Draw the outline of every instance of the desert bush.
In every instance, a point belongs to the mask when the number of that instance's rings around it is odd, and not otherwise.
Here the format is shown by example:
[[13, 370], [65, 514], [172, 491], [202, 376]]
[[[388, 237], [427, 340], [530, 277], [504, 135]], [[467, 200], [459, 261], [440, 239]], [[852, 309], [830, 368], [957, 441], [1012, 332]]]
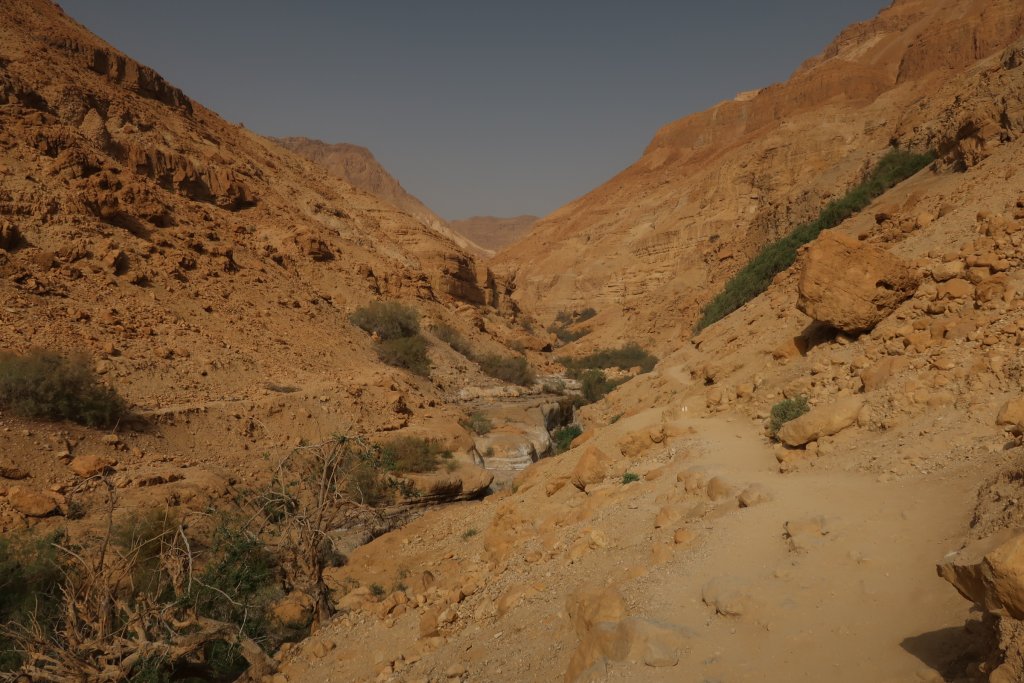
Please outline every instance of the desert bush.
[[352, 323], [369, 333], [375, 333], [383, 340], [389, 340], [410, 337], [419, 333], [419, 316], [416, 310], [396, 302], [373, 302], [358, 309], [349, 317]]
[[557, 339], [565, 344], [578, 340], [591, 332], [591, 328], [573, 328], [573, 327], [594, 317], [598, 313], [592, 307], [588, 307], [579, 312], [560, 311], [556, 316], [554, 322], [547, 328], [548, 332], [555, 334]]
[[612, 368], [627, 370], [634, 367], [640, 367], [642, 373], [650, 372], [658, 362], [658, 358], [648, 352], [635, 342], [616, 349], [604, 349], [580, 358], [561, 357], [557, 360], [567, 368], [570, 377], [581, 378], [585, 370], [602, 370]]
[[431, 330], [436, 337], [448, 345], [454, 350], [469, 359], [473, 359], [474, 355], [471, 347], [462, 335], [452, 326], [446, 323], [437, 323]]
[[510, 383], [526, 386], [532, 385], [536, 379], [533, 371], [529, 366], [526, 358], [521, 356], [508, 358], [497, 354], [488, 354], [480, 357], [477, 361], [482, 371], [486, 374], [497, 379]]
[[591, 319], [597, 315], [597, 311], [592, 307], [587, 307], [578, 313], [576, 317], [576, 322], [583, 322]]
[[765, 246], [758, 254], [727, 282], [723, 290], [704, 307], [694, 331], [699, 331], [736, 310], [767, 289], [774, 277], [794, 264], [798, 248], [813, 240], [824, 230], [833, 228], [865, 208], [876, 198], [892, 187], [920, 171], [934, 160], [934, 154], [918, 154], [893, 148], [888, 152], [861, 183], [851, 189], [841, 198], [831, 202], [823, 208], [815, 220], [799, 225], [787, 235]]
[[552, 434], [554, 449], [556, 453], [563, 453], [569, 449], [574, 439], [582, 434], [582, 430], [580, 426], [576, 425], [570, 425], [556, 430]]
[[622, 480], [622, 484], [624, 485], [636, 482], [640, 480], [640, 476], [636, 473], [631, 472], [627, 472], [623, 474]]
[[429, 377], [431, 365], [427, 352], [428, 346], [426, 339], [418, 334], [412, 336], [381, 340], [375, 344], [375, 348], [379, 359], [386, 364], [405, 369], [418, 375]]
[[444, 448], [438, 440], [411, 436], [403, 436], [392, 439], [382, 445], [383, 459], [386, 468], [391, 471], [399, 473], [416, 473], [431, 472], [437, 469], [443, 460], [452, 459], [452, 453]]
[[[30, 617], [38, 620], [43, 631], [49, 635], [60, 612], [61, 604], [61, 583], [63, 576], [63, 565], [55, 545], [62, 540], [62, 535], [58, 533], [39, 537], [21, 536], [0, 537], [0, 625], [24, 624]], [[0, 673], [15, 670], [22, 662], [22, 656], [16, 644], [5, 634], [0, 631]]]
[[470, 415], [460, 420], [459, 423], [462, 427], [475, 434], [480, 435], [484, 435], [490, 432], [493, 427], [492, 423], [486, 415], [480, 411], [473, 411]]
[[50, 351], [34, 350], [23, 356], [7, 353], [0, 354], [0, 406], [22, 417], [52, 420], [67, 420], [91, 427], [111, 427], [126, 414], [126, 403], [114, 390], [101, 384], [93, 370], [87, 357], [80, 355], [64, 357]]
[[595, 369], [590, 369], [582, 372], [579, 377], [581, 384], [581, 389], [583, 400], [587, 403], [593, 403], [600, 400], [616, 387], [623, 383], [626, 380], [612, 380], [606, 377], [603, 371]]
[[786, 399], [772, 406], [770, 421], [770, 432], [774, 437], [785, 423], [797, 418], [811, 410], [806, 396], [800, 396], [792, 399]]

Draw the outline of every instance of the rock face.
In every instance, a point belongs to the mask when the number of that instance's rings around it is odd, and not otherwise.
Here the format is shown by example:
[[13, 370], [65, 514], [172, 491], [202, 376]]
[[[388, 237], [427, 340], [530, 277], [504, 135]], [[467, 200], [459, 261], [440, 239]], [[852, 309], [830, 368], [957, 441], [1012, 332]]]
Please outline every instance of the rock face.
[[834, 231], [825, 231], [806, 251], [805, 260], [799, 283], [798, 309], [814, 319], [851, 334], [865, 332], [892, 313], [899, 304], [914, 294], [920, 282], [918, 275], [899, 259], [883, 249], [862, 243], [855, 239]]
[[475, 216], [465, 219], [449, 221], [449, 225], [454, 231], [487, 250], [498, 251], [512, 244], [527, 235], [539, 218], [532, 215], [522, 215], [513, 217]]
[[1008, 615], [1015, 619], [1024, 619], [1024, 531], [1017, 529], [1008, 529], [996, 535], [969, 545], [936, 566], [939, 576], [947, 580], [965, 597], [988, 611]]
[[827, 405], [814, 408], [809, 412], [782, 425], [778, 432], [778, 440], [791, 447], [801, 446], [824, 436], [833, 435], [854, 424], [864, 404], [862, 399], [855, 397], [848, 397]]
[[[638, 161], [596, 189], [540, 220], [527, 239], [500, 252], [493, 267], [514, 276], [517, 300], [549, 322], [558, 311], [591, 306], [615, 321], [590, 335], [595, 348], [621, 343], [623, 338], [666, 347], [691, 330], [701, 308], [766, 242], [815, 217], [825, 204], [857, 183], [895, 138], [903, 148], [940, 150], [944, 164], [974, 165], [1024, 133], [1024, 85], [1012, 65], [1021, 63], [1001, 54], [1024, 34], [1024, 5], [1016, 0], [897, 0], [871, 20], [846, 28], [820, 55], [806, 61], [786, 82], [748, 93], [669, 124], [659, 130]], [[985, 68], [970, 68], [984, 58]]]

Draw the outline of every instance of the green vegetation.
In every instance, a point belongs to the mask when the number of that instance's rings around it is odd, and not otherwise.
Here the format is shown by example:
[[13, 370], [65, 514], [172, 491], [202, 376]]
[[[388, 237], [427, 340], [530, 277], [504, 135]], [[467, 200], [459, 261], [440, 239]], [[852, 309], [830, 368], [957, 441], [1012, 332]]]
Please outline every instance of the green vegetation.
[[605, 373], [600, 370], [592, 369], [583, 371], [579, 378], [582, 386], [581, 389], [583, 398], [586, 403], [593, 403], [599, 401], [611, 391], [626, 381], [626, 379], [612, 380], [606, 377]]
[[127, 413], [126, 403], [114, 390], [102, 385], [90, 365], [88, 358], [82, 355], [64, 357], [50, 351], [34, 350], [23, 356], [7, 353], [0, 354], [0, 406], [18, 416], [50, 420], [68, 420], [91, 427], [112, 427]]
[[376, 334], [383, 340], [410, 337], [419, 333], [419, 316], [416, 310], [396, 302], [373, 302], [368, 305], [357, 309], [350, 317], [351, 322], [365, 331], [372, 334]]
[[495, 354], [488, 354], [477, 359], [479, 366], [485, 374], [503, 381], [524, 386], [529, 386], [533, 384], [536, 378], [525, 357], [519, 356], [510, 358]]
[[369, 589], [371, 593], [374, 597], [381, 598], [387, 593], [385, 589], [381, 584], [374, 583], [370, 585]]
[[469, 344], [461, 334], [452, 326], [446, 323], [438, 323], [430, 329], [436, 337], [448, 345], [454, 350], [470, 360], [474, 358], [473, 351]]
[[726, 283], [724, 290], [705, 306], [695, 331], [699, 331], [730, 314], [767, 289], [773, 278], [793, 265], [799, 247], [812, 241], [824, 230], [833, 228], [865, 208], [876, 198], [900, 182], [914, 175], [934, 160], [934, 154], [915, 154], [911, 152], [893, 149], [884, 156], [866, 178], [842, 197], [829, 203], [814, 221], [799, 225], [784, 237], [767, 245], [743, 268]]
[[486, 415], [479, 411], [473, 411], [470, 415], [460, 420], [459, 423], [462, 427], [475, 434], [480, 435], [484, 435], [490, 432], [493, 427], [492, 423]]
[[562, 453], [568, 450], [571, 446], [573, 440], [582, 434], [582, 428], [577, 425], [570, 425], [556, 430], [552, 433], [554, 449], [555, 453]]
[[434, 471], [440, 466], [442, 459], [447, 460], [453, 457], [451, 451], [444, 449], [438, 440], [411, 436], [401, 436], [382, 444], [382, 457], [383, 469], [397, 473], [420, 473]]
[[477, 529], [473, 528], [469, 528], [463, 533], [461, 537], [463, 540], [467, 540], [471, 538], [479, 533]]
[[[63, 569], [56, 545], [63, 538], [58, 534], [39, 537], [7, 536], [0, 538], [0, 626], [11, 623], [26, 623], [32, 615], [37, 619], [44, 632], [51, 633], [61, 611], [61, 592]], [[21, 655], [6, 633], [0, 632], [0, 672], [12, 671], [21, 665]]]
[[638, 474], [631, 472], [625, 472], [622, 478], [622, 484], [625, 485], [636, 482], [640, 480], [640, 476]]
[[800, 396], [793, 399], [786, 399], [774, 405], [771, 410], [770, 427], [770, 433], [774, 437], [785, 423], [797, 418], [811, 410], [806, 396]]
[[638, 344], [634, 342], [617, 349], [604, 349], [577, 359], [566, 357], [559, 358], [558, 362], [567, 368], [569, 377], [580, 378], [586, 370], [602, 370], [614, 367], [623, 370], [628, 370], [634, 367], [639, 367], [642, 373], [650, 372], [658, 362], [658, 358], [649, 353]]
[[379, 359], [386, 364], [401, 368], [425, 377], [429, 377], [431, 365], [427, 355], [428, 342], [419, 332], [419, 316], [416, 310], [395, 302], [374, 302], [356, 310], [350, 317], [351, 322], [365, 331], [377, 337], [375, 348]]
[[423, 377], [429, 377], [431, 366], [427, 353], [428, 344], [425, 338], [417, 334], [413, 336], [382, 340], [376, 343], [376, 351], [379, 358], [384, 363], [407, 370]]

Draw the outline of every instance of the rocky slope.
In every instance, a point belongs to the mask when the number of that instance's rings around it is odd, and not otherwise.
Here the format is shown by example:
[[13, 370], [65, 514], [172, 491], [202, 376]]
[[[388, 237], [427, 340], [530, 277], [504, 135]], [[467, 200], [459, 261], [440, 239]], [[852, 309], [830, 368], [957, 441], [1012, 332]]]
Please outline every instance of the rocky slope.
[[997, 65], [981, 68], [976, 61], [999, 53], [1024, 33], [1024, 7], [1014, 0], [898, 0], [872, 20], [846, 29], [821, 55], [807, 61], [786, 82], [751, 92], [663, 127], [635, 163], [598, 188], [538, 222], [530, 237], [500, 253], [495, 266], [514, 276], [517, 300], [549, 321], [559, 311], [593, 307], [603, 314], [601, 329], [584, 343], [599, 345], [625, 337], [669, 348], [680, 338], [688, 336], [701, 305], [768, 240], [813, 217], [829, 199], [842, 195], [892, 143], [922, 149], [938, 146], [944, 156], [965, 166], [976, 162], [989, 148], [1021, 133], [1019, 85]]
[[[812, 243], [767, 292], [667, 356], [653, 372], [629, 382], [582, 413], [587, 429], [567, 454], [529, 466], [508, 492], [426, 515], [408, 527], [360, 548], [330, 578], [343, 617], [282, 658], [288, 681], [316, 681], [330, 673], [354, 680], [679, 681], [1018, 681], [1024, 678], [1021, 539], [999, 546], [1021, 526], [1022, 400], [1020, 362], [1024, 333], [1024, 191], [1018, 170], [1024, 158], [1024, 138], [1006, 138], [963, 171], [955, 160], [923, 171], [877, 200], [868, 210]], [[973, 69], [981, 81], [1022, 83], [1024, 42]], [[806, 396], [811, 410], [768, 437], [773, 405]], [[1001, 533], [981, 550], [958, 551], [966, 542]], [[967, 601], [935, 573], [935, 565], [954, 582]]]
[[363, 147], [346, 143], [328, 144], [321, 141], [302, 137], [273, 138], [277, 143], [325, 169], [331, 175], [344, 180], [356, 188], [363, 190], [409, 214], [464, 249], [476, 255], [491, 255], [492, 248], [475, 242], [472, 236], [451, 226], [438, 216], [417, 198], [406, 191], [399, 182], [376, 160], [371, 151]]
[[468, 218], [448, 222], [452, 229], [484, 248], [496, 252], [506, 247], [520, 239], [529, 232], [538, 219], [538, 216], [526, 215], [505, 218], [490, 216], [475, 216]]
[[[264, 138], [220, 118], [154, 72], [89, 33], [48, 0], [0, 0], [0, 346], [16, 353], [35, 347], [90, 355], [104, 381], [116, 387], [148, 427], [107, 444], [93, 431], [6, 419], [0, 438], [0, 467], [36, 475], [29, 488], [62, 490], [74, 477], [64, 461], [38, 453], [100, 452], [119, 461], [127, 483], [137, 480], [132, 472], [162, 467], [179, 479], [185, 466], [201, 480], [200, 464], [231, 478], [257, 467], [250, 454], [288, 448], [301, 438], [319, 438], [337, 431], [372, 434], [406, 428], [446, 434], [472, 447], [468, 435], [455, 424], [463, 411], [447, 401], [467, 384], [500, 385], [428, 332], [438, 322], [453, 326], [480, 352], [512, 353], [504, 346], [523, 334], [511, 326], [517, 310], [486, 266], [424, 221], [340, 180]], [[434, 366], [431, 380], [378, 362], [371, 338], [347, 319], [356, 308], [378, 299], [398, 300], [419, 310]], [[0, 502], [0, 528], [25, 524], [25, 518]]]

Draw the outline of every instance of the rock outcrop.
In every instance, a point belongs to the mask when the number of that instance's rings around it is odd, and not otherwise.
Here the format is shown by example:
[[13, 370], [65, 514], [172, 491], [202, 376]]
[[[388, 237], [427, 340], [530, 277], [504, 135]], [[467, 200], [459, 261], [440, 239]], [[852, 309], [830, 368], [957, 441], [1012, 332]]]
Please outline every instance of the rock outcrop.
[[806, 249], [798, 288], [799, 296], [796, 307], [813, 319], [850, 334], [858, 334], [869, 330], [893, 312], [898, 305], [913, 295], [921, 281], [916, 273], [899, 259], [879, 247], [862, 243], [841, 233], [826, 231]]

